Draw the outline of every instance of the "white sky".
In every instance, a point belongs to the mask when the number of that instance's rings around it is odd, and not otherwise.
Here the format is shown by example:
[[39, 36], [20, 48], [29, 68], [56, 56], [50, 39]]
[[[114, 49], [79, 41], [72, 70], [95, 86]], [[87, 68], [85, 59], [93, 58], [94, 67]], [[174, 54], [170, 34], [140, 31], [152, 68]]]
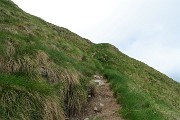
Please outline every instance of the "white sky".
[[119, 50], [134, 58], [144, 62], [149, 65], [175, 79], [175, 80], [180, 82], [180, 39], [179, 41], [180, 35], [180, 0], [13, 0], [18, 6], [27, 12], [59, 26], [67, 28], [83, 37], [87, 38], [93, 42], [98, 43], [107, 42], [112, 44], [119, 48]]

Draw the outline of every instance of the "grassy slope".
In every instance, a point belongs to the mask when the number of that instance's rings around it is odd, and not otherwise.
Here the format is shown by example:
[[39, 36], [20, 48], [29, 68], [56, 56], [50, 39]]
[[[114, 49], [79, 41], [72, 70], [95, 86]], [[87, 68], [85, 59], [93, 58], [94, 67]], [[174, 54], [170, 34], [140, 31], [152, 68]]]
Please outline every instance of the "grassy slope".
[[105, 76], [110, 80], [111, 86], [114, 91], [115, 95], [117, 98], [118, 102], [122, 104], [122, 109], [121, 113], [125, 118], [135, 120], [163, 120], [165, 119], [169, 120], [180, 119], [180, 92], [179, 94], [180, 88], [180, 84], [176, 82], [159, 72], [148, 66], [125, 55], [121, 53], [114, 47], [108, 44], [99, 44], [101, 45], [96, 45], [91, 48], [91, 52], [96, 54], [93, 56], [100, 61], [105, 69], [103, 72]]
[[[87, 83], [88, 78], [83, 76], [92, 76], [93, 72], [96, 72], [94, 63], [87, 56], [86, 51], [91, 44], [91, 42], [82, 38], [66, 29], [55, 26], [44, 21], [36, 17], [30, 15], [24, 12], [11, 2], [7, 0], [1, 0], [0, 3], [0, 64], [0, 92], [2, 93], [0, 96], [0, 119], [38, 119], [65, 119], [63, 115], [69, 116], [75, 114], [80, 114], [82, 108], [86, 102], [86, 87], [81, 85], [81, 81], [85, 79]], [[85, 66], [87, 62], [91, 64]], [[50, 92], [52, 94], [42, 94]], [[28, 81], [34, 81], [32, 82], [26, 82]], [[54, 89], [48, 89], [52, 87]]]
[[125, 118], [135, 120], [145, 120], [176, 119], [180, 119], [180, 85], [171, 79], [150, 67], [125, 55], [109, 44], [93, 44], [88, 40], [84, 39], [64, 28], [58, 27], [26, 13], [19, 9], [18, 7], [8, 0], [1, 0], [0, 3], [0, 92], [2, 93], [0, 96], [0, 119], [48, 119], [46, 120], [64, 119], [64, 115], [68, 116], [81, 113], [82, 108], [86, 104], [87, 86], [89, 80], [92, 75], [97, 73], [104, 74], [109, 80], [118, 102], [122, 104], [122, 109], [120, 112]]

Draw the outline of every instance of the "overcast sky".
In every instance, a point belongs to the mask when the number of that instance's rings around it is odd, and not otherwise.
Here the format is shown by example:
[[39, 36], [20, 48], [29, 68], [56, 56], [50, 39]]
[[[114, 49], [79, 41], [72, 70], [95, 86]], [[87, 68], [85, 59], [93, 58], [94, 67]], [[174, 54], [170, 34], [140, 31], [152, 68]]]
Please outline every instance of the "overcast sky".
[[93, 42], [98, 43], [102, 43], [107, 42], [112, 44], [119, 48], [119, 50], [132, 57], [138, 60], [142, 61], [158, 70], [172, 78], [180, 82], [180, 18], [180, 0], [13, 0], [18, 6], [27, 12], [59, 26], [67, 28], [83, 37], [89, 39]]

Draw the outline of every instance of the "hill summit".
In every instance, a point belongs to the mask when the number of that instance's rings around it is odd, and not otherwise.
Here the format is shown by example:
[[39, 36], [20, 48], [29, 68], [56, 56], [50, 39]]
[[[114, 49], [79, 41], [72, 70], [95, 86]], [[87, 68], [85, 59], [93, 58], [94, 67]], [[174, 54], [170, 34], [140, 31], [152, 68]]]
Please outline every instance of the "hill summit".
[[0, 0], [0, 94], [0, 120], [64, 120], [68, 118], [77, 117], [81, 118], [84, 112], [84, 108], [88, 102], [88, 94], [89, 90], [92, 94], [95, 89], [91, 80], [94, 75], [101, 75], [107, 79], [117, 101], [122, 107], [119, 112], [124, 119], [137, 120], [180, 120], [180, 84], [171, 79], [165, 75], [143, 63], [127, 56], [119, 51], [116, 47], [106, 43], [99, 44], [95, 44], [88, 40], [79, 36], [65, 28], [59, 27], [27, 13], [22, 10], [10, 0]]

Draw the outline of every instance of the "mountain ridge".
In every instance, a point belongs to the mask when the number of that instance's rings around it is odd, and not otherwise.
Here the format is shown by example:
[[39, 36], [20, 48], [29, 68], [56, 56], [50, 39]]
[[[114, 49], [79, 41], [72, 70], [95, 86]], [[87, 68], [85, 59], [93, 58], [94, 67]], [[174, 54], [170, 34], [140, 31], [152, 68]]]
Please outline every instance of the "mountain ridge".
[[65, 119], [65, 117], [82, 116], [84, 106], [88, 103], [87, 92], [89, 90], [93, 91], [93, 86], [90, 81], [93, 75], [98, 74], [104, 75], [109, 80], [110, 84], [118, 103], [122, 105], [122, 109], [119, 113], [126, 119], [138, 120], [139, 119], [152, 119], [156, 120], [170, 119], [180, 119], [180, 84], [174, 81], [165, 75], [143, 63], [127, 56], [121, 52], [115, 47], [108, 43], [96, 44], [64, 28], [48, 23], [41, 19], [24, 12], [20, 9], [14, 3], [9, 0], [1, 0], [0, 3], [0, 55], [0, 89], [1, 95], [0, 106], [0, 119], [24, 119], [35, 120], [46, 119], [48, 120]]

